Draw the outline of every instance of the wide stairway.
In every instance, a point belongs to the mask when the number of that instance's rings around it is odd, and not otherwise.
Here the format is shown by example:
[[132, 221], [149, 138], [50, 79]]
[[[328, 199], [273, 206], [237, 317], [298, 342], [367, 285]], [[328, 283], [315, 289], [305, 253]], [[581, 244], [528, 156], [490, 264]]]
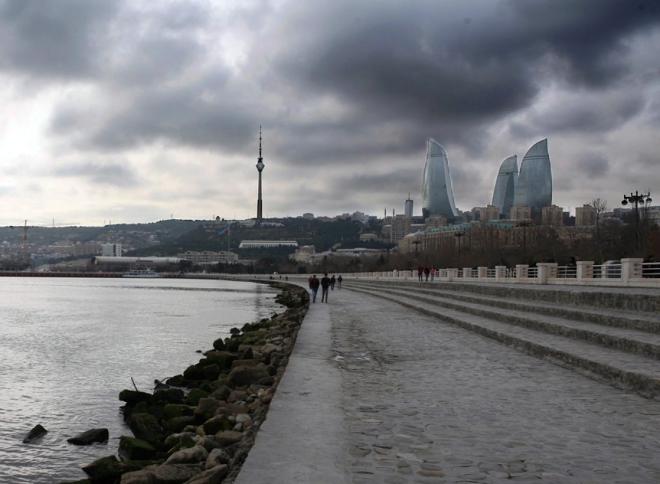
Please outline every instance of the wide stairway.
[[480, 334], [538, 357], [544, 358], [620, 388], [629, 389], [649, 398], [660, 398], [660, 291], [642, 291], [588, 288], [582, 289], [565, 286], [541, 287], [496, 285], [467, 283], [424, 283], [392, 281], [345, 280], [345, 288], [395, 302], [416, 311]]

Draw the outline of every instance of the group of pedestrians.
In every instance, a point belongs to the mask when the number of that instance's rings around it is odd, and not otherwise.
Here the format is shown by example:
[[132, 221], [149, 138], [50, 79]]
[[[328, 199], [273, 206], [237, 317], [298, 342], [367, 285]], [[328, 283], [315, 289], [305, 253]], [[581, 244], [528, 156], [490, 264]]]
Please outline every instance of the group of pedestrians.
[[419, 265], [417, 270], [419, 283], [424, 281], [428, 282], [430, 277], [432, 283], [438, 271], [434, 266], [430, 267], [426, 266]]
[[341, 288], [343, 277], [340, 275], [336, 278], [334, 274], [330, 277], [328, 277], [328, 273], [325, 273], [323, 278], [319, 279], [313, 274], [308, 280], [309, 288], [312, 294], [312, 302], [315, 303], [319, 287], [322, 289], [321, 303], [322, 302], [328, 303], [328, 294], [330, 290], [334, 290], [336, 284], [340, 290]]

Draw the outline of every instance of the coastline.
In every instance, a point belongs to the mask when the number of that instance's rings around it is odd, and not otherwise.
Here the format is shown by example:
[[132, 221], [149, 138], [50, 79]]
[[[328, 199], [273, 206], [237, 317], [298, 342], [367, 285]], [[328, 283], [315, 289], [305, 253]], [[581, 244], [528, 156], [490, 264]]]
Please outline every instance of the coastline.
[[261, 281], [281, 290], [275, 300], [286, 308], [273, 316], [231, 330], [231, 336], [214, 340], [212, 349], [205, 352], [199, 362], [188, 367], [180, 374], [157, 383], [154, 393], [123, 389], [118, 398], [126, 404], [122, 408], [123, 417], [134, 436], [121, 436], [118, 454], [103, 457], [83, 467], [88, 478], [66, 483], [122, 483], [126, 484], [172, 482], [188, 482], [198, 484], [222, 482], [231, 483], [236, 477], [266, 416], [270, 402], [284, 372], [301, 324], [309, 306], [307, 291], [297, 286], [277, 281]]

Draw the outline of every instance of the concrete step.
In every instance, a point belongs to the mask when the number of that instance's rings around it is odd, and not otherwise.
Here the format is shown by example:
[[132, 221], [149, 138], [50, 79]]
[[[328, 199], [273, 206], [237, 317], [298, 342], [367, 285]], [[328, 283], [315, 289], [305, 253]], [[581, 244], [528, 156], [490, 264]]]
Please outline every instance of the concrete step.
[[[492, 319], [510, 324], [548, 333], [582, 340], [632, 353], [636, 353], [655, 358], [660, 360], [660, 335], [633, 330], [611, 327], [607, 327], [592, 323], [588, 323], [550, 316], [537, 316], [524, 311], [502, 309], [483, 304], [470, 303], [436, 295], [419, 294], [412, 289], [401, 289], [385, 288], [381, 286], [376, 289], [388, 294], [406, 296], [416, 300]], [[368, 284], [355, 284], [348, 287], [361, 287], [369, 289], [375, 288]]]
[[[468, 282], [459, 281], [449, 282], [441, 282], [436, 279], [433, 283], [422, 283], [447, 290], [455, 290], [510, 299], [519, 299], [582, 307], [601, 308], [607, 308], [656, 314], [660, 313], [660, 290], [647, 288], [568, 286], [500, 283]], [[398, 285], [407, 285], [419, 287], [420, 283], [410, 280], [392, 279], [394, 280], [383, 279], [382, 282]]]
[[[444, 289], [433, 284], [413, 285], [405, 284], [401, 285], [378, 281], [367, 283], [375, 287], [392, 288], [410, 291], [419, 294], [426, 294], [442, 296], [470, 303], [483, 304], [505, 309], [529, 312], [602, 325], [660, 334], [660, 313], [656, 314], [632, 311], [608, 309], [599, 309], [588, 307], [571, 306], [535, 301], [527, 301], [516, 298], [506, 298], [499, 296], [490, 296], [472, 292], [465, 292], [453, 289]], [[352, 281], [356, 284], [365, 283], [364, 281]]]
[[346, 285], [352, 290], [393, 301], [411, 309], [437, 318], [527, 352], [528, 353], [576, 370], [598, 380], [605, 381], [620, 388], [630, 389], [648, 398], [657, 398], [660, 394], [660, 364], [654, 359], [620, 350], [589, 343], [585, 341], [539, 331], [498, 321], [493, 319], [445, 307], [440, 307], [434, 302], [425, 302], [407, 295], [386, 294], [379, 288], [359, 287]]

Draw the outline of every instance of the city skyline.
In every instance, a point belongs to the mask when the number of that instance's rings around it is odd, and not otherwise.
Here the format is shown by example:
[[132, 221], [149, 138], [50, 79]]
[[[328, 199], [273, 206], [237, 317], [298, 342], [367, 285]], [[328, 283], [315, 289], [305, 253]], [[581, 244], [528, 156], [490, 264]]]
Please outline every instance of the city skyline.
[[553, 202], [571, 210], [599, 196], [612, 208], [619, 207], [622, 195], [636, 189], [658, 191], [660, 175], [656, 136], [660, 121], [660, 64], [654, 46], [660, 44], [660, 8], [655, 1], [626, 2], [585, 0], [578, 2], [446, 2], [380, 3], [253, 1], [219, 5], [205, 0], [162, 2], [117, 2], [8, 0], [0, 4], [0, 95], [3, 118], [0, 128], [0, 225], [67, 223], [99, 225], [103, 222], [147, 222], [171, 217], [193, 219], [254, 217], [254, 138], [261, 122], [268, 141], [268, 190], [264, 218], [313, 212], [322, 216], [357, 210], [380, 215], [384, 206], [403, 211], [403, 198], [411, 191], [418, 214], [422, 205], [419, 190], [425, 138], [438, 138], [450, 154], [456, 206], [463, 210], [490, 203], [499, 161], [511, 155], [511, 146], [528, 146], [543, 136], [552, 138]]

